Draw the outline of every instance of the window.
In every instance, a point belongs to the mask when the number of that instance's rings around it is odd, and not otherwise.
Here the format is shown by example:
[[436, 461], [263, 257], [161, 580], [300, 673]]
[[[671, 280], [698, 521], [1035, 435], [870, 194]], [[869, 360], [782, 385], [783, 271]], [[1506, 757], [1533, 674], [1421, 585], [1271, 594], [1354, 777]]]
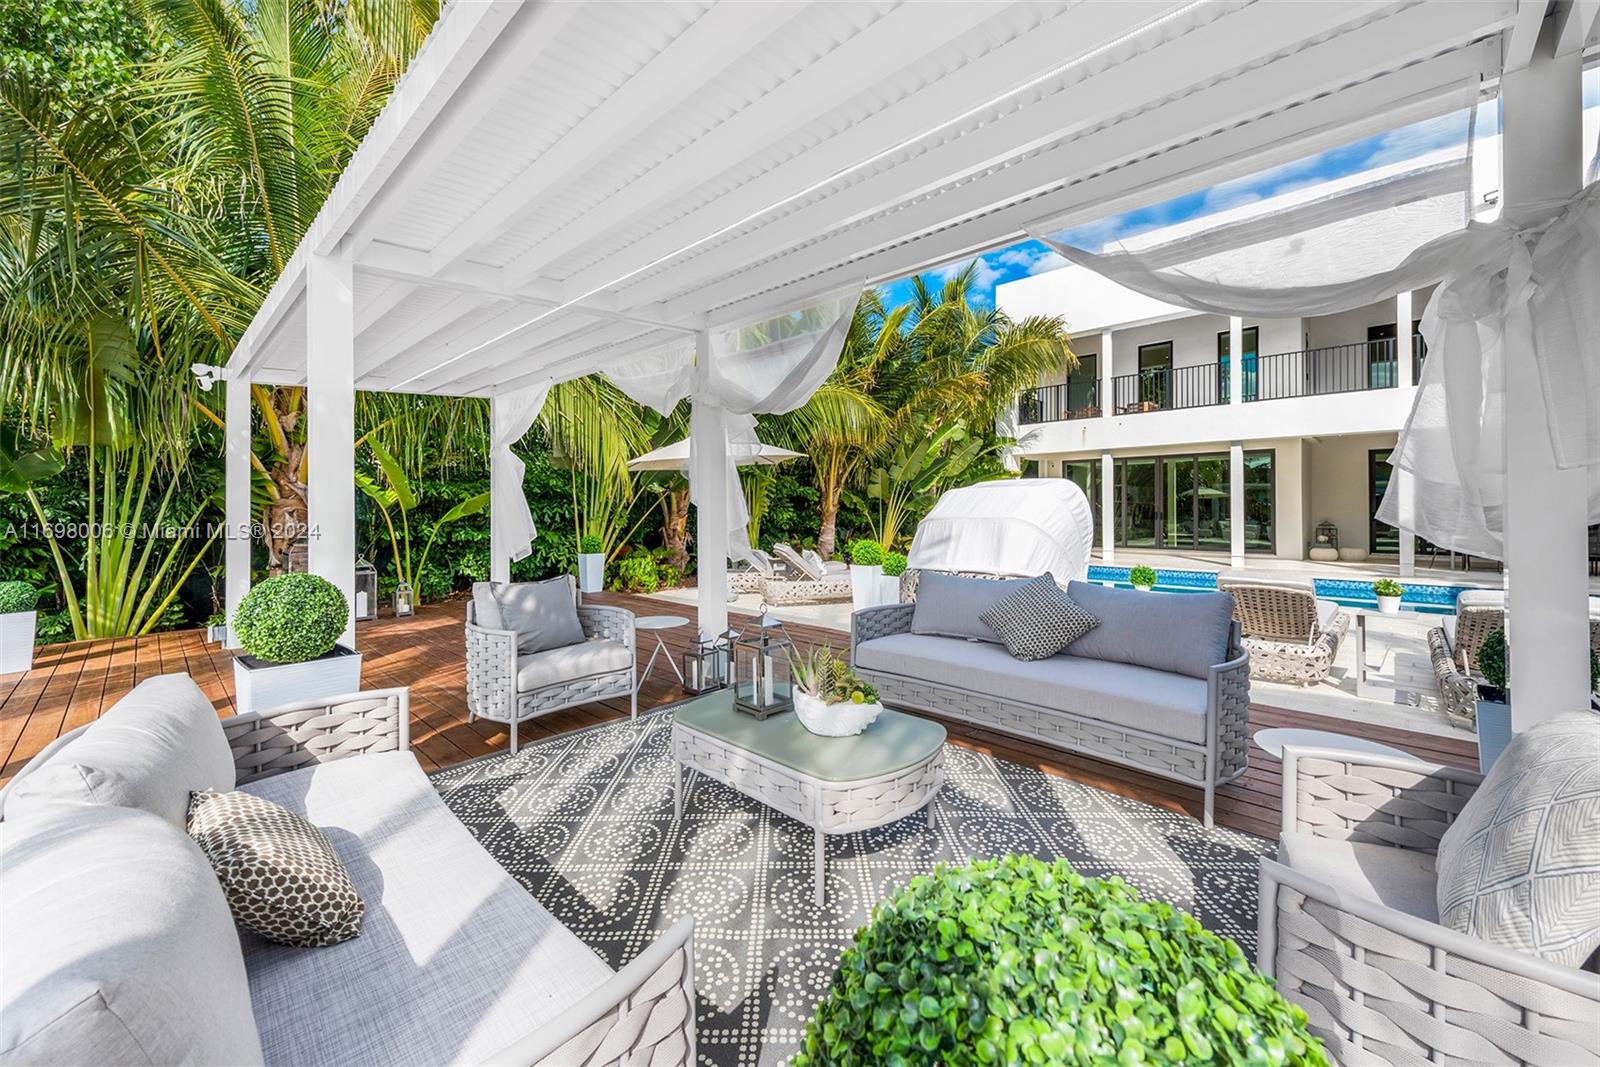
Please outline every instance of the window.
[[1173, 345], [1171, 341], [1138, 346], [1138, 390], [1134, 403], [1138, 409], [1157, 410], [1165, 409], [1171, 376], [1173, 357]]
[[[1227, 452], [1206, 454], [1116, 459], [1113, 474], [1113, 534], [1116, 545], [1127, 547], [1185, 548], [1224, 551], [1231, 549], [1231, 482]], [[1265, 449], [1244, 454], [1245, 515], [1245, 550], [1270, 553], [1275, 547], [1274, 452]], [[1062, 473], [1087, 489], [1092, 484], [1091, 502], [1098, 512], [1098, 461], [1065, 462]]]
[[1096, 353], [1079, 354], [1077, 367], [1069, 374], [1067, 382], [1067, 405], [1070, 412], [1088, 414], [1084, 409], [1096, 406], [1096, 398], [1098, 390], [1098, 361]]
[[[1247, 402], [1257, 399], [1257, 383], [1259, 343], [1259, 326], [1248, 326], [1242, 330], [1242, 342], [1244, 350], [1243, 362], [1241, 367], [1243, 398]], [[1217, 390], [1223, 404], [1229, 402], [1230, 375], [1229, 371], [1231, 336], [1227, 330], [1218, 332], [1217, 341], [1219, 386]]]
[[1062, 465], [1062, 473], [1064, 477], [1078, 485], [1088, 498], [1094, 517], [1093, 544], [1097, 545], [1101, 544], [1101, 462], [1097, 459], [1084, 461], [1064, 461]]
[[1368, 327], [1367, 360], [1366, 376], [1368, 389], [1386, 388], [1398, 384], [1396, 354], [1397, 333], [1395, 323]]
[[[1374, 555], [1399, 555], [1399, 529], [1377, 520], [1376, 512], [1386, 492], [1393, 469], [1389, 462], [1392, 449], [1370, 449], [1368, 469], [1369, 491], [1369, 551]], [[1418, 535], [1415, 542], [1415, 551], [1421, 554], [1441, 551], [1430, 542]]]

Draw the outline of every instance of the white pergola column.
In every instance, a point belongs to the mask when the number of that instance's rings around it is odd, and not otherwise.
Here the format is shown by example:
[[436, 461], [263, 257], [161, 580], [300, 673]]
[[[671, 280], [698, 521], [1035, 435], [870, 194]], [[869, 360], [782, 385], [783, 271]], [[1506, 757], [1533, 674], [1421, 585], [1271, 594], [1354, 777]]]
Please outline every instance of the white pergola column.
[[[503, 513], [502, 509], [510, 505], [500, 500], [498, 487], [502, 481], [507, 460], [499, 447], [490, 447], [490, 512], [491, 516], [490, 531], [490, 581], [498, 583], [510, 583], [511, 561], [510, 546], [503, 543], [504, 539], [492, 517]], [[500, 398], [490, 397], [490, 426], [497, 425], [495, 418], [495, 405], [505, 403]]]
[[226, 382], [225, 415], [225, 507], [224, 584], [228, 627], [225, 648], [239, 647], [232, 628], [232, 620], [235, 612], [250, 588], [254, 520], [251, 497], [251, 424], [252, 410], [250, 382], [242, 371], [240, 376]]
[[[1100, 494], [1102, 559], [1106, 561], [1115, 559], [1115, 482], [1115, 466], [1112, 452], [1106, 451], [1101, 454], [1101, 473]], [[1109, 338], [1108, 332], [1104, 337]]]
[[[1398, 562], [1399, 574], [1403, 577], [1413, 577], [1416, 572], [1416, 536], [1414, 530], [1403, 526], [1398, 528]], [[1415, 483], [1408, 473], [1395, 467], [1390, 475], [1395, 481], [1400, 500], [1400, 513], [1404, 515], [1414, 514], [1415, 504]]]
[[1400, 388], [1408, 388], [1415, 384], [1413, 357], [1415, 348], [1414, 329], [1413, 294], [1409, 289], [1396, 294], [1396, 339], [1397, 383]]
[[[726, 413], [721, 407], [701, 402], [697, 396], [691, 398], [692, 478], [696, 510], [697, 590], [698, 624], [700, 632], [712, 637], [728, 630], [728, 585], [727, 562], [729, 519], [728, 480], [726, 474], [728, 450]], [[696, 333], [697, 389], [708, 381], [710, 354], [709, 331]]]
[[1113, 372], [1114, 354], [1113, 333], [1110, 329], [1101, 332], [1098, 374], [1098, 404], [1102, 417], [1110, 417], [1113, 413]]
[[340, 643], [355, 648], [354, 601], [355, 532], [354, 333], [352, 266], [347, 255], [310, 255], [306, 270], [307, 468], [309, 570], [338, 586], [350, 604], [350, 614]]
[[1243, 321], [1241, 316], [1231, 316], [1229, 320], [1229, 349], [1230, 355], [1228, 372], [1229, 394], [1229, 405], [1235, 407], [1242, 405], [1243, 401], [1242, 389], [1243, 375], [1242, 371], [1243, 353]]
[[[1229, 448], [1229, 475], [1230, 481], [1229, 504], [1230, 526], [1230, 565], [1235, 568], [1243, 568], [1245, 561], [1245, 473], [1242, 441], [1232, 441]], [[1230, 358], [1231, 370], [1236, 367], [1239, 361], [1237, 355]], [[1234, 378], [1233, 388], [1238, 389], [1239, 378]], [[1234, 348], [1232, 352], [1238, 352], [1239, 348]]]
[[[1505, 553], [1513, 730], [1521, 732], [1547, 716], [1588, 707], [1587, 545], [1587, 472], [1582, 468], [1561, 470], [1555, 464], [1542, 392], [1531, 351], [1507, 350], [1504, 434], [1506, 474]], [[1501, 85], [1504, 214], [1514, 222], [1538, 220], [1548, 209], [1547, 204], [1576, 194], [1582, 182], [1581, 53], [1553, 56], [1559, 18], [1549, 18], [1528, 67], [1505, 73]]]

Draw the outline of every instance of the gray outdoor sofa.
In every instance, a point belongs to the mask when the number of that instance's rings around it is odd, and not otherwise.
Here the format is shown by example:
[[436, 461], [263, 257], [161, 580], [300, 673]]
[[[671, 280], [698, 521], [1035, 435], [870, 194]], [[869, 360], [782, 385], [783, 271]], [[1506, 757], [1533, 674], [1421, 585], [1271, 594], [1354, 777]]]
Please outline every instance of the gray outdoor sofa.
[[[422, 1065], [480, 1063], [528, 1065], [691, 1064], [696, 1056], [690, 919], [683, 919], [616, 973], [501, 868], [446, 806], [410, 751], [407, 690], [366, 692], [222, 720], [188, 675], [147, 679], [96, 721], [62, 736], [26, 765], [0, 796], [0, 939], [0, 1064]], [[366, 905], [361, 933], [339, 945], [307, 949], [274, 944], [235, 926], [217, 876], [183, 828], [190, 792], [238, 789], [282, 805], [324, 830]]]
[[1068, 594], [1101, 622], [1061, 654], [1034, 663], [1013, 659], [979, 615], [1025, 580], [981, 578], [923, 571], [912, 588], [916, 601], [857, 611], [852, 620], [852, 664], [860, 676], [879, 690], [886, 704], [926, 711], [1069, 749], [1202, 788], [1204, 824], [1212, 825], [1214, 788], [1244, 773], [1248, 746], [1249, 656], [1241, 646], [1231, 598], [1225, 594], [1174, 595], [1136, 592], [1074, 581], [1067, 586]]

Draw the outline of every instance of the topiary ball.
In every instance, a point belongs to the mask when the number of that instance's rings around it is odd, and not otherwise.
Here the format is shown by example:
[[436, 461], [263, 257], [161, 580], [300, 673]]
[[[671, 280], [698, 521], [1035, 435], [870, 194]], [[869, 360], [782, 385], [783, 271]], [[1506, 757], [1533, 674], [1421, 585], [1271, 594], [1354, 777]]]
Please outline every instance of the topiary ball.
[[888, 552], [883, 555], [882, 569], [885, 576], [892, 577], [898, 577], [904, 574], [908, 564], [907, 557], [903, 554], [896, 552]]
[[13, 581], [0, 581], [0, 614], [25, 612], [33, 610], [38, 600], [38, 592], [30, 583], [12, 580]]
[[861, 539], [855, 541], [850, 545], [849, 552], [851, 563], [862, 566], [872, 566], [879, 565], [883, 562], [884, 554], [881, 544], [875, 540]]
[[324, 578], [309, 573], [292, 573], [269, 578], [251, 589], [234, 614], [233, 631], [244, 650], [256, 658], [277, 663], [297, 663], [315, 659], [333, 650], [348, 621], [348, 602], [340, 590]]
[[1476, 666], [1486, 682], [1493, 688], [1504, 692], [1507, 687], [1507, 643], [1504, 629], [1497, 628], [1485, 636], [1478, 649], [1476, 657]]
[[1014, 855], [958, 867], [939, 866], [878, 906], [842, 959], [832, 985], [805, 1032], [795, 1067], [870, 1065], [1132, 1063], [1327, 1065], [1321, 1043], [1308, 1033], [1305, 1011], [1283, 999], [1234, 943], [1206, 930], [1192, 917], [1160, 902], [1145, 900], [1118, 879], [1107, 881], [1080, 876], [1068, 863]]

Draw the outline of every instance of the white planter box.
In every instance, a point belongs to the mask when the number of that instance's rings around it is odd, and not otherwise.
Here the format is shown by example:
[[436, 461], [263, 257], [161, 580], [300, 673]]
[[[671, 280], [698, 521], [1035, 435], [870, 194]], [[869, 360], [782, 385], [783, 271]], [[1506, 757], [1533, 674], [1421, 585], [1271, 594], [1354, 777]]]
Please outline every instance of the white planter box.
[[334, 654], [303, 663], [271, 664], [241, 655], [234, 658], [237, 714], [270, 709], [307, 700], [356, 693], [360, 688], [361, 654], [339, 646]]
[[1401, 609], [1401, 596], [1376, 596], [1380, 613], [1389, 614], [1397, 614]]
[[900, 602], [900, 590], [901, 576], [884, 574], [880, 580], [879, 604], [895, 604]]
[[31, 670], [35, 640], [37, 612], [31, 611], [0, 614], [0, 675]]
[[211, 626], [207, 628], [207, 638], [208, 642], [226, 644], [228, 639], [228, 629], [226, 624]]
[[881, 565], [862, 565], [850, 564], [853, 609], [857, 611], [876, 606], [880, 603]]
[[579, 553], [578, 558], [578, 577], [580, 592], [593, 593], [602, 591], [604, 582], [605, 553]]
[[795, 713], [808, 732], [822, 736], [835, 737], [853, 736], [862, 732], [883, 712], [883, 705], [879, 702], [856, 704], [845, 702], [828, 704], [818, 697], [796, 691], [793, 696]]
[[1512, 735], [1510, 706], [1508, 702], [1487, 700], [1480, 696], [1476, 703], [1476, 727], [1479, 749], [1480, 773], [1487, 774], [1495, 761], [1509, 744]]

